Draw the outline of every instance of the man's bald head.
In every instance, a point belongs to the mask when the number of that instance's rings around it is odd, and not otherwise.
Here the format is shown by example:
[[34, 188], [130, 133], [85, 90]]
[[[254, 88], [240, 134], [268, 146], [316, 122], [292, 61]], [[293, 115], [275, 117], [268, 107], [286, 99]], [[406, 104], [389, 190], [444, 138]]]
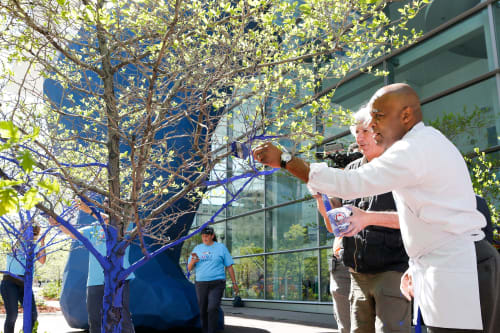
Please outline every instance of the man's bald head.
[[396, 83], [380, 88], [373, 96], [370, 101], [371, 113], [373, 119], [372, 125], [377, 143], [387, 148], [395, 142], [400, 139], [416, 124], [422, 120], [422, 115], [419, 98], [415, 91], [409, 85], [402, 83]]

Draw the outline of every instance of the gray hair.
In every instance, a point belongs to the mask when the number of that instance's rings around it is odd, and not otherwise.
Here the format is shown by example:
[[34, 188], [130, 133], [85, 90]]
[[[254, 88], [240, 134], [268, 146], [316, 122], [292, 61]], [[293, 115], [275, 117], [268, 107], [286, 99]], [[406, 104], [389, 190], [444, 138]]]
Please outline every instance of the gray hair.
[[372, 119], [371, 115], [370, 114], [370, 108], [367, 106], [363, 106], [356, 112], [352, 115], [352, 124], [350, 127], [351, 134], [355, 137], [356, 137], [356, 127], [360, 125], [364, 126], [365, 128], [368, 127]]

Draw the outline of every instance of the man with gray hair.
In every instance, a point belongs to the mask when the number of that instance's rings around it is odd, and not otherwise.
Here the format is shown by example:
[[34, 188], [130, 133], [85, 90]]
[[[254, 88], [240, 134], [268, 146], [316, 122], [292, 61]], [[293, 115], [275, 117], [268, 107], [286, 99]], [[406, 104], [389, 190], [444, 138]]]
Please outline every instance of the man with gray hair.
[[[350, 312], [350, 332], [360, 333], [383, 332], [410, 332], [410, 304], [400, 292], [400, 281], [408, 266], [408, 257], [404, 248], [399, 227], [399, 219], [395, 213], [396, 207], [392, 193], [388, 192], [381, 194], [349, 200], [332, 199], [332, 208], [350, 204], [353, 215], [346, 220], [351, 224], [343, 236], [335, 239], [334, 252], [343, 263], [339, 268], [331, 273], [331, 286], [337, 320], [340, 332], [347, 326], [342, 315]], [[385, 150], [376, 144], [369, 124], [371, 119], [369, 109], [363, 108], [353, 115], [353, 124], [350, 129], [363, 156], [347, 165], [345, 170], [355, 170], [380, 156]], [[350, 307], [344, 301], [342, 292], [349, 289], [342, 285], [346, 280], [342, 266], [347, 266], [350, 274]], [[323, 202], [320, 196], [316, 195], [319, 210], [324, 218], [326, 227], [332, 232]], [[336, 247], [342, 243], [343, 251], [341, 258]]]

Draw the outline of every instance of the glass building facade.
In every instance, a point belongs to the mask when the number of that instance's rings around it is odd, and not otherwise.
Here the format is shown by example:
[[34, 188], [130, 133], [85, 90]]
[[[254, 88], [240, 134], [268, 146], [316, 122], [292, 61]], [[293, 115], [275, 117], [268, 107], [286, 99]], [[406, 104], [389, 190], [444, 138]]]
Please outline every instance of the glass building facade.
[[[435, 0], [411, 22], [411, 26], [424, 33], [417, 43], [374, 62], [374, 66], [380, 66], [390, 73], [384, 78], [354, 72], [336, 91], [333, 98], [335, 104], [354, 110], [366, 103], [374, 92], [384, 85], [396, 82], [409, 83], [421, 97], [424, 121], [428, 124], [451, 117], [463, 117], [468, 121], [449, 136], [463, 154], [469, 154], [477, 147], [491, 156], [499, 158], [500, 108], [500, 73], [499, 58], [500, 36], [500, 2], [473, 0]], [[304, 184], [282, 170], [270, 175], [254, 179], [239, 199], [226, 209], [222, 209], [213, 224], [220, 241], [228, 247], [235, 261], [234, 265], [241, 296], [249, 306], [331, 313], [332, 298], [329, 293], [328, 258], [331, 254], [333, 235], [328, 233]], [[213, 189], [202, 203], [193, 224], [193, 229], [209, 220], [228, 198], [224, 189]], [[324, 128], [325, 142], [341, 142], [345, 145], [355, 141], [347, 128]], [[236, 159], [226, 159], [214, 172], [226, 177], [241, 174], [244, 169]], [[244, 122], [234, 118], [230, 126], [220, 126], [220, 137], [234, 138], [245, 132]], [[191, 249], [202, 240], [197, 236], [184, 243], [182, 259], [187, 259]], [[394, 19], [405, 0], [388, 5], [387, 14]], [[230, 278], [229, 278], [225, 296], [232, 298]], [[336, 82], [322, 82], [322, 89], [327, 89]], [[214, 146], [226, 144], [222, 142], [214, 142]], [[241, 184], [237, 182], [232, 185], [236, 188]]]

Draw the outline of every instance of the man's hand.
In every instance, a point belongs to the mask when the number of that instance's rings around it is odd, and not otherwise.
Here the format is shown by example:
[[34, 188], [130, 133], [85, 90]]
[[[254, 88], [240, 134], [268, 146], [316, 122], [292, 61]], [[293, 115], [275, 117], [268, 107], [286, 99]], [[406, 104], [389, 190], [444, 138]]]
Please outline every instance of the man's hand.
[[233, 282], [232, 287], [233, 285], [234, 294], [237, 295], [239, 294], [239, 288], [236, 282]]
[[265, 165], [275, 168], [280, 168], [281, 157], [282, 151], [272, 144], [273, 143], [266, 142], [253, 150], [253, 156], [255, 160]]
[[402, 294], [403, 294], [410, 302], [413, 296], [414, 298], [414, 292], [413, 288], [412, 277], [408, 269], [403, 275], [401, 279], [400, 289]]
[[347, 237], [351, 237], [357, 234], [361, 231], [367, 226], [368, 226], [367, 221], [368, 213], [354, 206], [349, 206], [352, 210], [352, 215], [348, 217], [340, 223], [344, 223], [346, 222], [350, 223], [350, 224], [347, 230], [340, 235]]

